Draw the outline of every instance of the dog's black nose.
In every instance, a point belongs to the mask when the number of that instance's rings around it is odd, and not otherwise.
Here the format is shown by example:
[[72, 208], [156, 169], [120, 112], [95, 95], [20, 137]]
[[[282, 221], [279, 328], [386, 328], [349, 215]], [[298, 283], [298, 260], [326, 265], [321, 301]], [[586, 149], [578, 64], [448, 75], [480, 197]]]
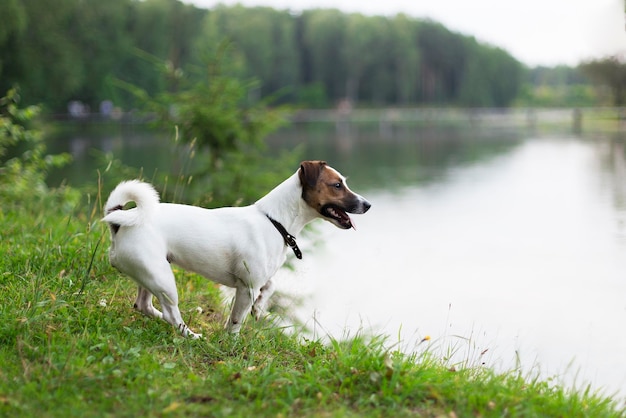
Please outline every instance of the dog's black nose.
[[363, 204], [363, 213], [365, 213], [370, 209], [371, 205], [367, 200], [364, 200], [362, 204]]

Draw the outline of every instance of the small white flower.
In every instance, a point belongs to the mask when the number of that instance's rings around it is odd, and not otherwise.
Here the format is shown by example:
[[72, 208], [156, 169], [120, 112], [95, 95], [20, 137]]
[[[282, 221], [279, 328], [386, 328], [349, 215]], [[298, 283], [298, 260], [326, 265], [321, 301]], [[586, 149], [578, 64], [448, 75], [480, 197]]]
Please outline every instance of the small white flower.
[[101, 299], [100, 300], [98, 304], [102, 307], [106, 307], [107, 305], [107, 300], [103, 298]]

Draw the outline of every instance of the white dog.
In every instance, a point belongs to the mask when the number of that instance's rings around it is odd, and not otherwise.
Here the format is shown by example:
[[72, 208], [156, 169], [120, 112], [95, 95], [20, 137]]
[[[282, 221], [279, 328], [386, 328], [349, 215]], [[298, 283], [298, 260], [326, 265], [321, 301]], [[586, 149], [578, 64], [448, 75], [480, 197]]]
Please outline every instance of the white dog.
[[[301, 255], [293, 234], [298, 234], [306, 224], [317, 218], [322, 218], [343, 229], [354, 227], [347, 213], [361, 214], [367, 212], [371, 205], [367, 200], [351, 191], [342, 175], [322, 161], [308, 161], [302, 163], [299, 170], [251, 206], [208, 209], [187, 205], [160, 203], [158, 194], [151, 185], [135, 180], [120, 183], [110, 195], [104, 209], [106, 216], [102, 219], [109, 224], [112, 240], [109, 256], [112, 266], [134, 279], [138, 286], [135, 308], [147, 315], [164, 319], [178, 329], [182, 335], [197, 338], [201, 336], [190, 330], [183, 320], [178, 307], [178, 294], [170, 262], [237, 290], [227, 328], [234, 333], [239, 332], [243, 319], [251, 309], [256, 319], [262, 314], [273, 291], [271, 278], [284, 263], [289, 246], [300, 259]], [[152, 303], [153, 294], [159, 300], [163, 313], [156, 309]], [[125, 203], [135, 201], [136, 208], [123, 210]]]

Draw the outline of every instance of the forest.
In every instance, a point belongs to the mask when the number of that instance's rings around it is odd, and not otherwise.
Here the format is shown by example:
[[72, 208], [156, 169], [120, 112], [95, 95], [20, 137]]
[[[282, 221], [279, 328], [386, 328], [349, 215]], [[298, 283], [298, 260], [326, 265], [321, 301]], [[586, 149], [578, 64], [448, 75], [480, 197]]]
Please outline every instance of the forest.
[[311, 108], [333, 107], [342, 102], [366, 106], [420, 106], [508, 107], [515, 104], [534, 105], [594, 105], [599, 100], [589, 81], [576, 67], [528, 68], [504, 50], [451, 30], [438, 23], [401, 14], [391, 17], [382, 17], [348, 14], [332, 9], [308, 10], [297, 14], [265, 7], [221, 6], [206, 10], [174, 0], [57, 0], [52, 11], [49, 0], [3, 0], [0, 4], [0, 92], [19, 85], [24, 103], [42, 104], [48, 112], [66, 113], [70, 102], [78, 101], [95, 110], [105, 100], [125, 110], [135, 107], [134, 97], [119, 84], [135, 86], [152, 95], [162, 92], [175, 92], [184, 83], [192, 83], [208, 76], [207, 67], [218, 61], [230, 75], [242, 80], [250, 80], [248, 99], [271, 98], [273, 102], [294, 104]]

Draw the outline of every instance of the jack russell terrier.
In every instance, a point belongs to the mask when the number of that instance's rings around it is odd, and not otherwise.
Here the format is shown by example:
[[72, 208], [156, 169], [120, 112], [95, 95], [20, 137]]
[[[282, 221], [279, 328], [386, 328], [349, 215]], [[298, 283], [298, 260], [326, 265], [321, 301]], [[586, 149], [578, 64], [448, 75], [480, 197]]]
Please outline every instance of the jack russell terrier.
[[[111, 265], [132, 278], [139, 286], [134, 307], [146, 315], [163, 319], [178, 329], [184, 337], [201, 338], [186, 325], [179, 310], [177, 289], [170, 262], [216, 282], [236, 289], [234, 304], [226, 326], [229, 331], [238, 333], [246, 315], [251, 311], [257, 320], [264, 312], [269, 298], [274, 290], [271, 278], [284, 263], [290, 246], [298, 259], [302, 257], [294, 235], [299, 234], [305, 225], [317, 218], [321, 218], [344, 230], [354, 226], [348, 214], [364, 214], [371, 206], [368, 201], [348, 188], [345, 177], [322, 161], [304, 161], [295, 173], [255, 203], [245, 207], [227, 207], [211, 209], [179, 204], [159, 203], [159, 197], [152, 185], [136, 180], [122, 182], [111, 193], [106, 204], [104, 221], [109, 225], [112, 240], [109, 254]], [[154, 295], [159, 301], [163, 312], [156, 309], [151, 302]], [[124, 210], [124, 204], [134, 201], [136, 208]]]

